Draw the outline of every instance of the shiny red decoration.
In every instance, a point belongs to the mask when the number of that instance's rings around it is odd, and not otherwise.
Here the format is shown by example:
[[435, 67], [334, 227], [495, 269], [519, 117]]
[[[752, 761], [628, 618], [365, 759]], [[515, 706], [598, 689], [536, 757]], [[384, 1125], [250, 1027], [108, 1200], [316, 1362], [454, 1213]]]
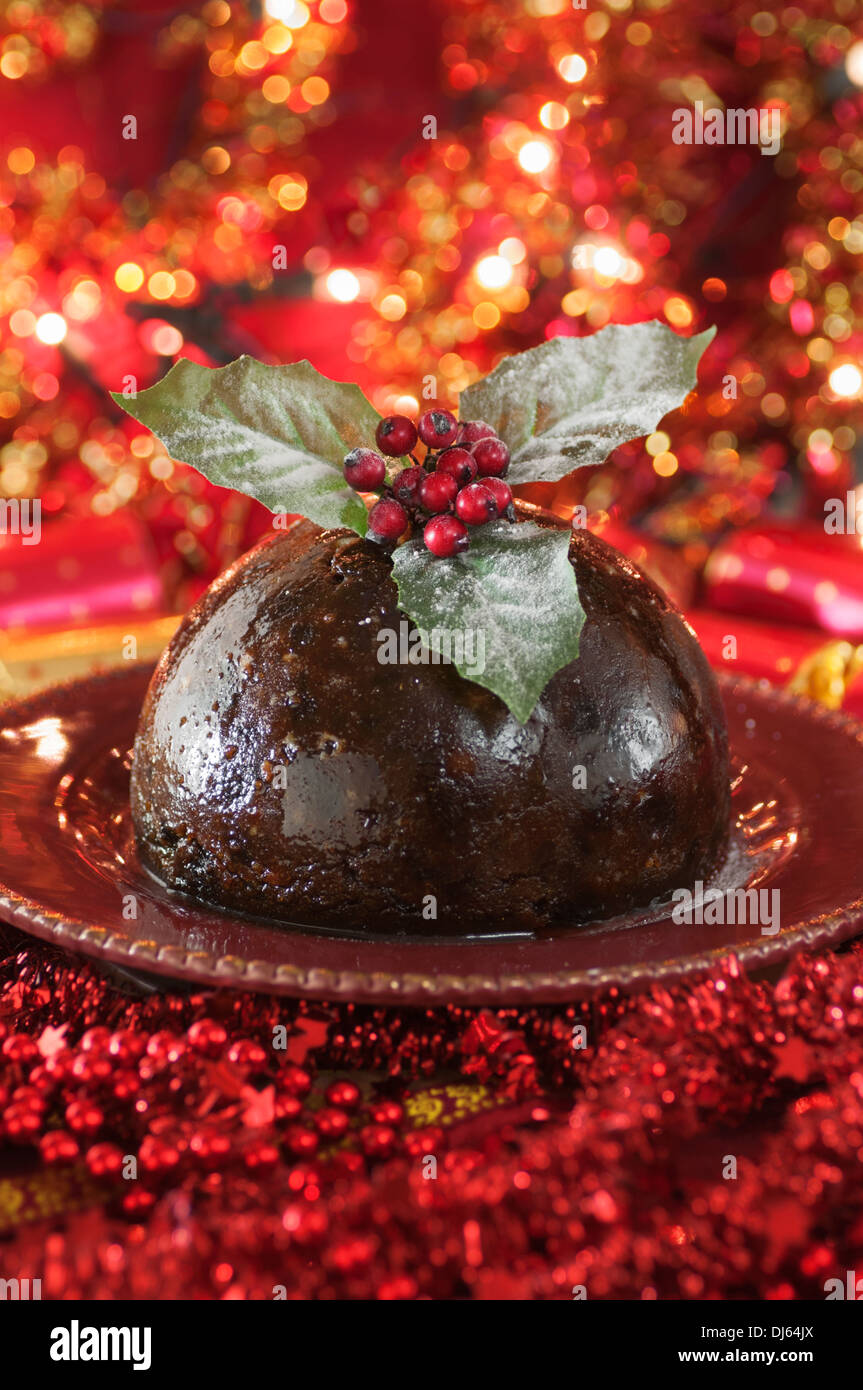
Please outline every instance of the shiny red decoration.
[[[26, 1213], [0, 1195], [5, 1260], [44, 1283], [43, 1297], [221, 1298], [220, 1270], [230, 1264], [232, 1297], [271, 1299], [278, 1285], [297, 1298], [569, 1298], [583, 1284], [591, 1298], [824, 1298], [824, 1282], [863, 1261], [863, 945], [836, 956], [801, 958], [774, 984], [752, 982], [729, 957], [700, 983], [599, 1000], [594, 1006], [414, 1010], [306, 1004], [248, 994], [121, 996], [94, 970], [2, 928], [7, 958], [0, 965], [0, 1035], [12, 1045], [0, 1054], [0, 1172], [18, 1171], [29, 1149], [42, 1156], [40, 1207]], [[254, 1087], [206, 1054], [216, 1042], [236, 1058], [253, 1059], [277, 1023], [303, 1034], [313, 1019], [323, 1030], [301, 1069], [268, 1052]], [[53, 1067], [25, 1043], [60, 1027], [70, 1065]], [[249, 1091], [264, 1097], [269, 1085], [276, 1096], [270, 1118], [252, 1133], [248, 1126]], [[126, 1054], [112, 1075], [80, 1075], [79, 1063], [106, 1050]], [[173, 1051], [181, 1034], [190, 1044], [173, 1065], [182, 1086], [165, 1091], [166, 1074], [149, 1066]], [[575, 1025], [585, 1026], [587, 1046], [573, 1048]], [[139, 1088], [127, 1086], [138, 1053]], [[137, 1177], [127, 1175], [125, 1157], [137, 1157]], [[58, 1169], [65, 1185], [50, 1197]], [[362, 1088], [344, 1073], [363, 1072]]]

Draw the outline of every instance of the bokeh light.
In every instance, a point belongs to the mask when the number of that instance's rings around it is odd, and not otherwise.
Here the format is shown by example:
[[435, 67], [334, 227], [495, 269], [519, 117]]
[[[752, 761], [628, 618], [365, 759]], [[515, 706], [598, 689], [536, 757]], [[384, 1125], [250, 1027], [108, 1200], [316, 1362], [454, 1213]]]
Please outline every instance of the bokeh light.
[[53, 312], [47, 312], [38, 317], [35, 326], [35, 334], [41, 342], [50, 345], [57, 345], [63, 341], [67, 332], [67, 324], [65, 320], [60, 314]]
[[859, 396], [863, 387], [863, 372], [855, 365], [851, 363], [845, 363], [834, 368], [831, 372], [829, 378], [830, 387], [837, 396], [850, 399]]
[[502, 255], [489, 255], [482, 258], [476, 265], [475, 274], [480, 285], [487, 289], [502, 289], [509, 284], [513, 276], [513, 266], [509, 259]]
[[553, 150], [549, 142], [539, 139], [525, 141], [518, 153], [518, 162], [526, 172], [534, 174], [542, 173], [551, 166], [553, 159]]
[[588, 70], [587, 64], [582, 56], [577, 54], [570, 54], [561, 58], [558, 63], [558, 70], [560, 74], [567, 83], [574, 84], [581, 82], [586, 75]]
[[360, 282], [356, 275], [348, 269], [341, 268], [332, 270], [326, 277], [326, 285], [329, 296], [341, 303], [348, 303], [356, 299], [360, 292]]

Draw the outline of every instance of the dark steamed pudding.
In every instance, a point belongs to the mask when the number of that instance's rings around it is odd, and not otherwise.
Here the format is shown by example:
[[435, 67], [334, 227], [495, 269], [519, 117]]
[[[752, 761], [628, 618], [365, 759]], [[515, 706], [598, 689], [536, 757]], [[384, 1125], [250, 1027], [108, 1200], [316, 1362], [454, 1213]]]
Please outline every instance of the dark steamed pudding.
[[540, 929], [556, 922], [582, 923], [624, 913], [710, 876], [724, 853], [730, 824], [729, 762], [725, 720], [716, 680], [692, 632], [656, 587], [620, 554], [586, 531], [573, 531], [570, 553], [586, 615], [579, 658], [552, 677], [527, 725], [521, 726], [496, 696], [444, 665], [381, 664], [377, 634], [403, 623], [386, 552], [355, 534], [302, 522], [265, 540], [223, 574], [185, 617], [155, 671], [141, 714], [134, 752], [130, 802], [141, 860], [167, 886], [226, 909], [278, 920], [371, 932], [468, 933]]

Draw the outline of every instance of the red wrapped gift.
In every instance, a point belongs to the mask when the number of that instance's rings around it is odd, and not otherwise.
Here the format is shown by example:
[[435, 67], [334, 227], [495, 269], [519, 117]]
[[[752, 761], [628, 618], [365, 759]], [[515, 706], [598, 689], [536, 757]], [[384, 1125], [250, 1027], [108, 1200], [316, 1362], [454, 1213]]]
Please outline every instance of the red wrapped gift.
[[143, 523], [129, 510], [120, 510], [109, 516], [50, 521], [41, 528], [27, 524], [26, 533], [0, 536], [0, 630], [73, 626], [131, 613], [142, 614], [164, 611], [164, 600], [155, 551]]
[[686, 615], [712, 665], [718, 669], [734, 671], [760, 679], [767, 679], [777, 684], [786, 684], [804, 662], [824, 646], [824, 633], [816, 629], [762, 623], [730, 614], [721, 614], [705, 609], [690, 610]]
[[709, 607], [762, 619], [776, 619], [851, 638], [863, 638], [863, 550], [860, 537], [828, 534], [821, 527], [775, 524], [730, 532], [711, 555], [705, 570], [706, 598]]

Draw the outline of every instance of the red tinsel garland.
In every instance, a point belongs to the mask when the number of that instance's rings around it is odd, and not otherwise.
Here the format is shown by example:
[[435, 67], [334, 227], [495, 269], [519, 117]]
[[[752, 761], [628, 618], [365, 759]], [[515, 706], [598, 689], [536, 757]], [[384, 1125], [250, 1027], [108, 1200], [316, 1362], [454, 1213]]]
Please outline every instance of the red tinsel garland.
[[[703, 981], [575, 1008], [416, 1011], [300, 1003], [241, 993], [122, 996], [89, 966], [18, 937], [0, 975], [0, 1096], [3, 1148], [0, 1206], [6, 1274], [42, 1279], [44, 1298], [573, 1298], [823, 1298], [826, 1279], [843, 1278], [863, 1255], [863, 948], [795, 962], [776, 984], [752, 983], [730, 958]], [[485, 1088], [469, 1122], [414, 1128], [427, 1079], [458, 1076]], [[273, 1028], [287, 1028], [287, 1049], [273, 1050]], [[122, 1177], [129, 1156], [137, 1156], [137, 1181]], [[586, 1047], [574, 1047], [574, 1026], [586, 1028]]]

